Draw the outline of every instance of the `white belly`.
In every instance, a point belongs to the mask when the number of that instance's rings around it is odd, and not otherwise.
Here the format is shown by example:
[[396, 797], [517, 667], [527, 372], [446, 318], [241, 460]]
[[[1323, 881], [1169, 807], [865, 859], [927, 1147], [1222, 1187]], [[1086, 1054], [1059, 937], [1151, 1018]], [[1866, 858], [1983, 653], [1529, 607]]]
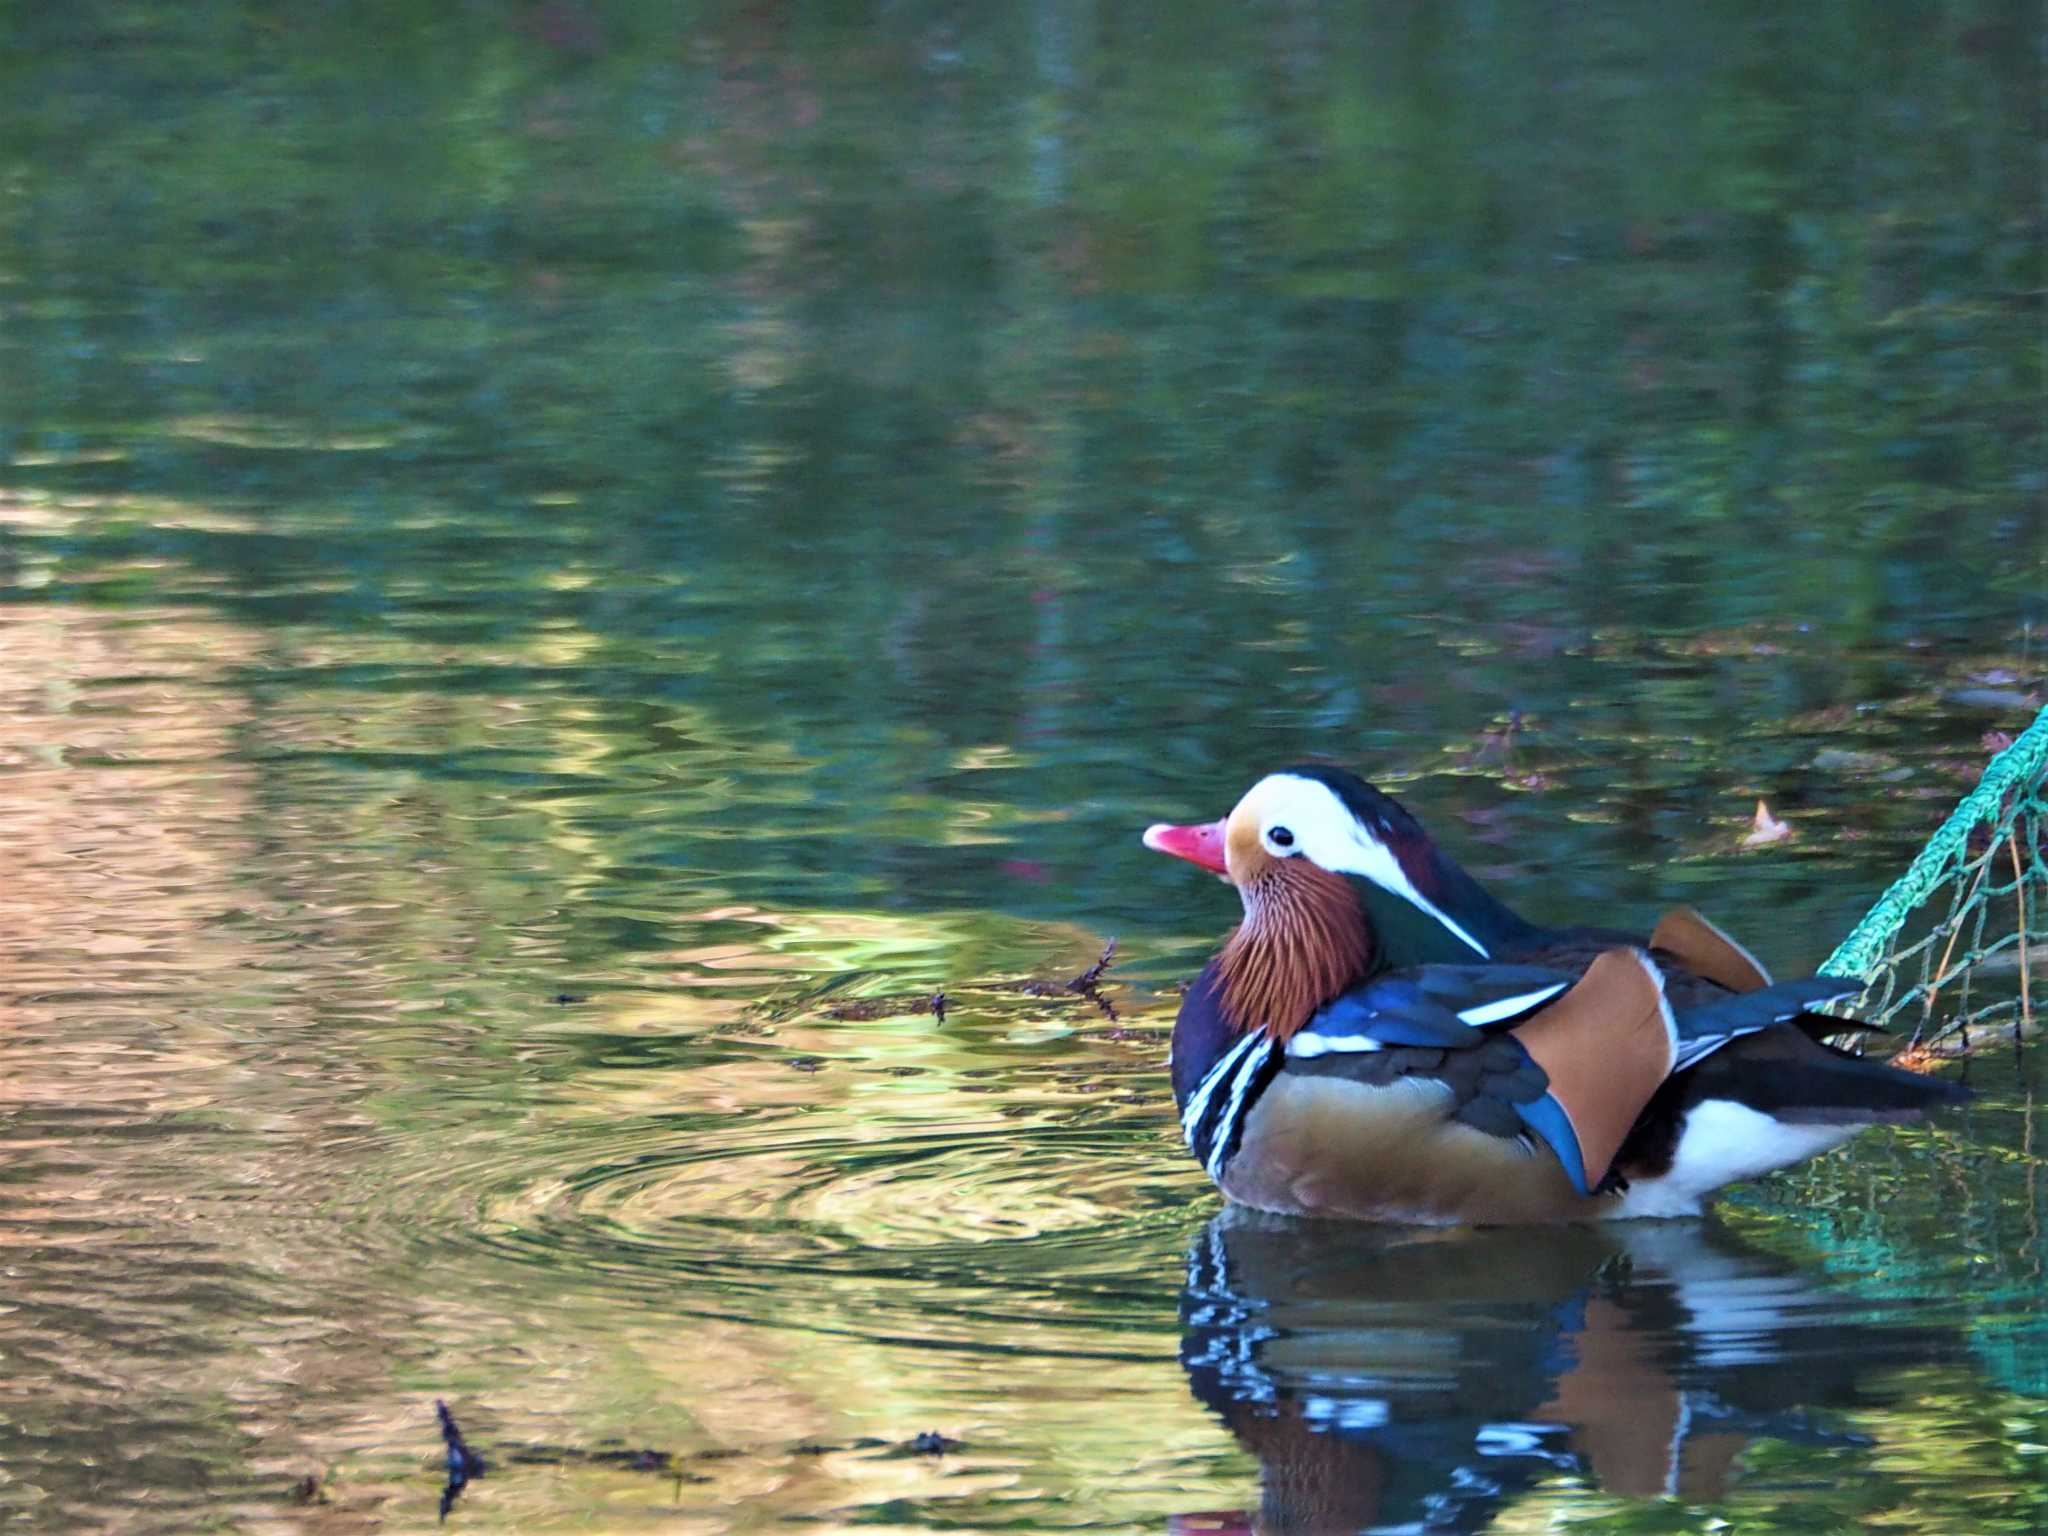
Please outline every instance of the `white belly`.
[[1858, 1125], [1786, 1123], [1732, 1101], [1708, 1100], [1697, 1106], [1688, 1117], [1669, 1171], [1658, 1178], [1633, 1181], [1612, 1214], [1613, 1219], [1686, 1217], [1700, 1215], [1707, 1197], [1723, 1186], [1792, 1165], [1839, 1145], [1864, 1127]]

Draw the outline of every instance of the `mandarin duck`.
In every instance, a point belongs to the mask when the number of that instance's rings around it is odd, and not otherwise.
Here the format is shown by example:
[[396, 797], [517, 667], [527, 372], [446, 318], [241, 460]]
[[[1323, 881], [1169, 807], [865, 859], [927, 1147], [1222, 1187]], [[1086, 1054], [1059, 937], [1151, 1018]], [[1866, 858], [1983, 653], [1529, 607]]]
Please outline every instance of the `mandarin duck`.
[[1147, 828], [1144, 844], [1221, 875], [1239, 891], [1244, 919], [1186, 993], [1172, 1037], [1171, 1076], [1186, 1141], [1226, 1197], [1257, 1209], [1291, 1214], [1424, 1223], [1522, 1223], [1698, 1215], [1716, 1189], [1820, 1154], [1872, 1123], [1909, 1121], [1969, 1090], [1835, 1049], [1822, 1037], [1869, 1026], [1808, 1011], [1858, 995], [1860, 982], [1823, 976], [1776, 983], [1748, 951], [1697, 912], [1679, 908], [1645, 937], [1614, 929], [1542, 927], [1517, 915], [1450, 859], [1400, 803], [1341, 768], [1301, 765], [1263, 777], [1220, 823]]

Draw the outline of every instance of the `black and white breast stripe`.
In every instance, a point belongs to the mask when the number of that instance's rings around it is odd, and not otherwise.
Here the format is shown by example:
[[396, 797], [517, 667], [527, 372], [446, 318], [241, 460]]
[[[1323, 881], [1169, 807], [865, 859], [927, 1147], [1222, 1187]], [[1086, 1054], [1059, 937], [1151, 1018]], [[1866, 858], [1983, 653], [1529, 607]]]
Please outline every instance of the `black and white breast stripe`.
[[1181, 1116], [1185, 1140], [1213, 1179], [1221, 1179], [1222, 1170], [1241, 1139], [1244, 1121], [1255, 1101], [1284, 1060], [1284, 1054], [1262, 1030], [1246, 1034], [1211, 1067], [1189, 1098]]

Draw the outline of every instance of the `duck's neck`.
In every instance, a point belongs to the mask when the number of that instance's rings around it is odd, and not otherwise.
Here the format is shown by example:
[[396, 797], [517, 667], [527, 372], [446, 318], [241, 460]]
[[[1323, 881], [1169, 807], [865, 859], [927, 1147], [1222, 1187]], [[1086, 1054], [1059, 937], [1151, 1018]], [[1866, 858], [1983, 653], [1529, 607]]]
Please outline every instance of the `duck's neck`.
[[1205, 1071], [1244, 1031], [1258, 1029], [1283, 1042], [1301, 1029], [1318, 1010], [1350, 988], [1388, 970], [1431, 964], [1469, 964], [1508, 956], [1539, 941], [1544, 931], [1520, 917], [1426, 839], [1403, 848], [1397, 857], [1408, 885], [1425, 905], [1365, 877], [1333, 875], [1301, 860], [1289, 860], [1258, 890], [1247, 893], [1246, 917], [1185, 998], [1173, 1041], [1175, 1092], [1184, 1100]]
[[1430, 964], [1467, 964], [1498, 958], [1531, 945], [1542, 932], [1493, 896], [1425, 836], [1388, 844], [1406, 891], [1363, 876], [1349, 877], [1358, 904], [1372, 932], [1376, 971]]
[[1350, 881], [1301, 860], [1288, 860], [1255, 889], [1246, 890], [1246, 918], [1227, 941], [1216, 962], [1220, 1008], [1239, 1030], [1261, 1029], [1282, 1042], [1299, 1030], [1317, 1010], [1378, 968], [1372, 933]]

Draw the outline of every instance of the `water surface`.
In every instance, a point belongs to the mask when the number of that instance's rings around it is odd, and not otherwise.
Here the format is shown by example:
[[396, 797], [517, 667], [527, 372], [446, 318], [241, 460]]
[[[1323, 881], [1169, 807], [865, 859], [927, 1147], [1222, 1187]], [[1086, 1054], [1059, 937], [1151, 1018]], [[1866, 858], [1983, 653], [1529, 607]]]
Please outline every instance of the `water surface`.
[[[1313, 752], [1393, 783], [1474, 869], [1534, 916], [1640, 922], [1694, 900], [1787, 971], [1822, 957], [2043, 695], [2041, 30], [2030, 6], [1742, 6], [1644, 19], [1630, 7], [1186, 6], [1146, 22], [1106, 7], [506, 5], [337, 11], [86, 3], [17, 17], [0, 155], [0, 1531], [424, 1531], [440, 1518], [439, 1398], [491, 1464], [447, 1516], [468, 1530], [1535, 1528], [1554, 1519], [1614, 1530], [2041, 1529], [2048, 1353], [2036, 1075], [1999, 1052], [1970, 1064], [1976, 1106], [1741, 1193], [1712, 1224], [1609, 1234], [1398, 1235], [1229, 1223], [1176, 1140], [1163, 1063], [1174, 995], [1233, 918], [1229, 893], [1138, 848], [1146, 822], [1217, 816], [1261, 769]], [[1061, 988], [1117, 938], [1104, 1006]], [[1742, 847], [1759, 796], [1796, 835]]]

